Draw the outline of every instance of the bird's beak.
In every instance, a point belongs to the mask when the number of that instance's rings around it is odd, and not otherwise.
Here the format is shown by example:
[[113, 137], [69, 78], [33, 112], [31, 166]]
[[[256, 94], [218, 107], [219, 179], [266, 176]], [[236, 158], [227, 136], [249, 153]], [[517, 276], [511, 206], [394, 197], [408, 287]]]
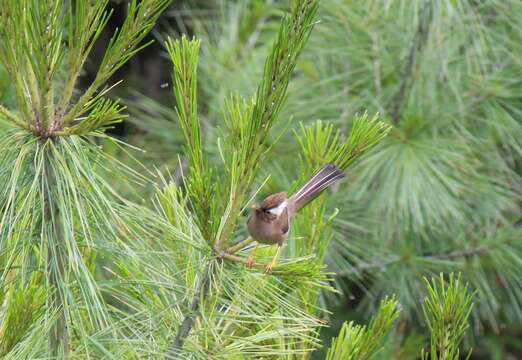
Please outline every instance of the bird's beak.
[[260, 209], [259, 208], [259, 206], [260, 205], [255, 204], [251, 205], [251, 209], [256, 210]]

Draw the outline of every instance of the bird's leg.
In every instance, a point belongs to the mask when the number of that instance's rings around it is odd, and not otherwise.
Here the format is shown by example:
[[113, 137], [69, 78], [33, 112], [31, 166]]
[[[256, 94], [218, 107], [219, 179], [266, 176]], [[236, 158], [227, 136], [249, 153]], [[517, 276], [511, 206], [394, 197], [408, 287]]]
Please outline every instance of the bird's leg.
[[248, 255], [247, 262], [247, 267], [251, 269], [253, 267], [254, 261], [254, 257], [257, 249], [259, 245], [259, 243], [256, 243], [256, 245], [249, 256]]
[[276, 254], [274, 256], [272, 260], [266, 267], [265, 273], [266, 272], [268, 273], [271, 272], [275, 265], [276, 265], [278, 256], [279, 256], [281, 249], [282, 245], [278, 243], [277, 246]]

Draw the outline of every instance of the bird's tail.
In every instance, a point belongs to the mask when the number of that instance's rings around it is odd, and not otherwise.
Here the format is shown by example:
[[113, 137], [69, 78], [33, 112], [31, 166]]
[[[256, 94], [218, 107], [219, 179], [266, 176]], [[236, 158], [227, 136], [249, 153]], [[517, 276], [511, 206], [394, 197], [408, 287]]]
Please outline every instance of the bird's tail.
[[290, 200], [294, 205], [296, 211], [303, 207], [320, 194], [324, 190], [338, 180], [345, 177], [345, 173], [333, 164], [329, 164], [325, 166], [318, 172], [290, 198]]

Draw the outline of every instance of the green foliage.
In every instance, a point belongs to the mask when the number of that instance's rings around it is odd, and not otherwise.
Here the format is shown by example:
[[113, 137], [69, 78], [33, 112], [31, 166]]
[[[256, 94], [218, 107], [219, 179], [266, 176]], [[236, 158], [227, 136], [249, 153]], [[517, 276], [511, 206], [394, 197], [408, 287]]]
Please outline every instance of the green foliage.
[[[336, 163], [341, 169], [346, 169], [356, 161], [361, 155], [370, 150], [380, 141], [386, 137], [391, 127], [374, 117], [370, 119], [367, 114], [353, 118], [353, 124], [347, 139], [343, 141], [339, 130], [334, 130], [334, 124], [325, 123], [320, 120], [308, 127], [301, 124], [301, 134], [294, 133], [301, 148], [302, 171], [301, 184], [311, 173], [308, 168], [318, 168], [325, 163]], [[303, 237], [303, 241], [306, 245], [300, 249], [306, 253], [317, 253], [321, 261], [325, 258], [332, 239], [332, 235], [329, 229], [331, 223], [337, 215], [337, 210], [331, 215], [327, 215], [324, 201], [317, 200], [302, 211], [307, 215], [295, 220], [300, 230], [299, 235]]]
[[[311, 39], [310, 52], [303, 54], [310, 61], [308, 70], [296, 82], [299, 87], [298, 98], [288, 112], [322, 93], [324, 101], [313, 110], [328, 120], [328, 113], [343, 126], [353, 113], [364, 111], [377, 112], [396, 123], [385, 141], [353, 167], [349, 174], [350, 186], [335, 197], [339, 205], [349, 203], [354, 209], [350, 212], [342, 212], [335, 218], [331, 262], [352, 285], [353, 276], [360, 276], [356, 283], [369, 290], [360, 308], [371, 308], [383, 295], [395, 293], [404, 308], [403, 315], [415, 323], [421, 310], [417, 299], [423, 296], [420, 274], [427, 276], [441, 272], [460, 271], [463, 279], [482, 294], [473, 311], [477, 322], [495, 327], [502, 323], [517, 323], [520, 312], [520, 283], [512, 277], [521, 254], [514, 239], [521, 235], [516, 224], [519, 220], [520, 186], [519, 166], [512, 162], [519, 146], [509, 135], [499, 137], [488, 129], [502, 127], [507, 116], [512, 119], [510, 131], [520, 133], [519, 113], [499, 109], [512, 109], [516, 102], [502, 98], [478, 95], [475, 90], [478, 83], [490, 89], [502, 82], [512, 96], [521, 92], [503, 74], [519, 77], [520, 71], [514, 70], [519, 47], [512, 42], [519, 37], [520, 22], [515, 20], [522, 10], [519, 4], [495, 2], [480, 6], [471, 1], [458, 3], [419, 2], [406, 6], [405, 2], [359, 1], [348, 6], [344, 1], [329, 1], [320, 14], [321, 21]], [[394, 115], [400, 92], [402, 98], [398, 115]], [[498, 14], [492, 22], [485, 21], [492, 13]], [[346, 94], [337, 99], [325, 94]], [[503, 57], [502, 66], [496, 67], [499, 57]], [[498, 289], [498, 273], [502, 279], [502, 286]], [[408, 66], [410, 55], [416, 58]]]
[[185, 177], [187, 190], [190, 195], [191, 202], [196, 209], [195, 211], [201, 228], [207, 239], [212, 239], [211, 221], [216, 209], [216, 203], [211, 201], [212, 195], [216, 189], [211, 179], [211, 173], [203, 153], [203, 147], [200, 124], [198, 119], [197, 96], [197, 68], [200, 43], [197, 39], [189, 42], [184, 36], [180, 41], [168, 40], [166, 46], [174, 66], [173, 73], [174, 92], [177, 103], [176, 111], [186, 142], [185, 153], [190, 162], [189, 169], [189, 175]]
[[[219, 145], [225, 168], [225, 178], [222, 182], [227, 186], [221, 189], [222, 197], [214, 197], [214, 204], [202, 203], [211, 201], [214, 183], [211, 179], [203, 158], [201, 132], [197, 116], [196, 93], [196, 67], [199, 42], [188, 42], [185, 38], [179, 42], [169, 41], [167, 46], [174, 65], [174, 89], [178, 103], [177, 110], [183, 132], [186, 138], [190, 170], [188, 177], [192, 194], [191, 201], [198, 210], [200, 221], [204, 228], [215, 227], [204, 231], [210, 242], [214, 242], [215, 248], [221, 248], [229, 242], [246, 195], [255, 177], [259, 163], [270, 148], [269, 133], [275, 123], [284, 100], [287, 87], [298, 57], [313, 28], [313, 19], [317, 9], [317, 2], [313, 1], [296, 2], [291, 15], [282, 20], [279, 32], [266, 61], [261, 83], [254, 97], [248, 102], [237, 96], [231, 98], [226, 105], [225, 129], [218, 130], [222, 135], [223, 143]], [[220, 221], [210, 221], [213, 212], [217, 214], [217, 209], [224, 214]]]
[[246, 194], [253, 180], [260, 161], [264, 160], [264, 156], [270, 148], [268, 134], [276, 121], [285, 98], [291, 74], [296, 65], [297, 59], [310, 35], [318, 3], [310, 0], [296, 2], [291, 15], [282, 19], [277, 37], [266, 60], [261, 82], [255, 95], [248, 104], [238, 98], [230, 100], [228, 107], [228, 125], [231, 138], [224, 150], [224, 159], [227, 178], [229, 205], [218, 232], [215, 245], [219, 247], [229, 242]]
[[[135, 0], [131, 0], [128, 6], [126, 19], [121, 27], [110, 40], [95, 78], [92, 83], [78, 100], [64, 115], [63, 124], [67, 125], [92, 108], [111, 88], [106, 86], [99, 90], [102, 85], [124, 64], [137, 52], [147, 45], [141, 43], [146, 34], [151, 30], [160, 14], [170, 2], [170, 0], [152, 0], [139, 2]], [[84, 41], [89, 41], [92, 45], [92, 37], [100, 34], [96, 32], [105, 26], [107, 15], [105, 11], [106, 0], [89, 3], [87, 11], [92, 12], [91, 18], [94, 21], [78, 24], [84, 26], [80, 31], [87, 36]], [[80, 52], [83, 58], [79, 66], [85, 61], [89, 48], [86, 44], [76, 40], [78, 49], [73, 49], [72, 55], [76, 52]], [[77, 3], [78, 15], [86, 11], [83, 5]], [[64, 98], [62, 106], [64, 112], [68, 99]], [[74, 78], [70, 80], [74, 83], [78, 74], [76, 73]], [[69, 39], [74, 39], [74, 34], [70, 34]], [[102, 8], [100, 3], [105, 4]], [[80, 67], [76, 69], [79, 73]]]
[[[456, 360], [460, 359], [460, 352], [459, 347], [462, 340], [468, 327], [468, 319], [471, 313], [472, 307], [473, 294], [469, 293], [467, 284], [463, 286], [459, 275], [456, 279], [454, 274], [450, 273], [448, 283], [445, 282], [441, 273], [439, 281], [432, 279], [431, 283], [425, 280], [428, 290], [428, 295], [423, 305], [424, 315], [431, 333], [431, 342], [429, 351], [422, 351], [422, 359], [441, 359]], [[471, 350], [467, 357], [468, 359], [471, 354]]]
[[[399, 358], [419, 344], [417, 322], [424, 313], [432, 335], [430, 347], [422, 353], [423, 358], [457, 358], [470, 315], [480, 331], [518, 323], [522, 315], [520, 223], [520, 85], [521, 23], [522, 7], [518, 1], [462, 2], [363, 0], [323, 0], [320, 10], [313, 0], [294, 1], [290, 13], [262, 1], [222, 3], [222, 12], [207, 21], [190, 17], [191, 29], [203, 40], [168, 40], [167, 49], [172, 62], [176, 110], [143, 98], [132, 112], [140, 117], [177, 119], [178, 125], [155, 119], [141, 122], [156, 149], [149, 159], [168, 158], [169, 169], [177, 168], [173, 181], [164, 181], [155, 189], [153, 208], [132, 204], [116, 190], [129, 181], [137, 186], [131, 196], [142, 202], [144, 177], [102, 152], [96, 143], [110, 141], [102, 132], [126, 118], [124, 105], [106, 97], [114, 85], [105, 84], [126, 61], [145, 45], [141, 42], [169, 1], [165, 0], [130, 0], [126, 20], [110, 41], [97, 75], [84, 93], [76, 93], [75, 86], [94, 44], [108, 20], [107, 1], [7, 0], [0, 10], [0, 59], [14, 87], [15, 96], [1, 93], [0, 120], [13, 130], [0, 137], [0, 299], [0, 355], [10, 359], [45, 358], [217, 358], [230, 359], [257, 358], [308, 359], [321, 344], [319, 334], [331, 300], [333, 271], [339, 275], [335, 283], [342, 289], [364, 288], [360, 309], [373, 309], [383, 295], [394, 293], [402, 306], [400, 326], [391, 336], [401, 340], [381, 351], [382, 340], [398, 316], [395, 298], [382, 301], [379, 313], [366, 328], [346, 322], [329, 353], [330, 358], [369, 358], [387, 355]], [[297, 216], [281, 262], [270, 275], [259, 272], [275, 249], [261, 247], [255, 269], [246, 269], [245, 208], [259, 194], [296, 188], [313, 170], [331, 161], [347, 171], [348, 180], [314, 201]], [[426, 294], [421, 277], [457, 270], [476, 292], [478, 301], [471, 311], [471, 298], [460, 278], [428, 282], [428, 298], [422, 307], [418, 300]]]
[[[330, 289], [324, 269], [324, 252], [327, 242], [318, 246], [331, 220], [314, 230], [296, 223], [295, 233], [306, 237], [307, 241], [291, 242], [296, 251], [289, 250], [290, 259], [285, 259], [269, 276], [245, 268], [243, 248], [248, 241], [229, 247], [235, 238], [241, 239], [243, 231], [236, 231], [236, 225], [248, 204], [252, 186], [263, 163], [269, 161], [268, 153], [276, 148], [269, 134], [277, 122], [297, 58], [310, 34], [318, 2], [305, 0], [295, 3], [291, 13], [282, 20], [277, 37], [267, 57], [261, 82], [250, 102], [237, 94], [226, 101], [224, 126], [216, 126], [218, 153], [224, 170], [209, 167], [211, 161], [197, 109], [197, 63], [200, 44], [198, 40], [167, 40], [167, 49], [174, 65], [173, 80], [177, 107], [176, 112], [185, 141], [188, 172], [183, 177], [186, 194], [170, 183], [160, 194], [161, 212], [172, 225], [195, 231], [201, 245], [196, 248], [184, 243], [172, 244], [174, 253], [184, 254], [176, 262], [175, 268], [162, 276], [180, 276], [186, 270], [186, 275], [168, 283], [182, 284], [188, 290], [179, 294], [190, 299], [173, 314], [176, 335], [171, 342], [170, 357], [191, 357], [217, 356], [229, 359], [247, 356], [309, 357], [312, 349], [319, 347], [318, 332], [322, 312], [317, 302], [320, 289]], [[327, 162], [336, 162], [345, 169], [387, 135], [389, 127], [375, 118], [370, 119], [365, 115], [356, 120], [346, 143], [340, 142], [338, 133], [332, 157], [315, 163], [303, 152], [303, 167], [307, 172]], [[176, 206], [187, 207], [190, 212], [180, 218], [194, 219], [195, 224], [187, 227], [176, 216]], [[156, 312], [171, 308], [173, 299], [169, 299], [170, 306], [158, 298]], [[306, 213], [302, 221], [322, 222], [319, 216]], [[313, 141], [306, 133], [302, 138], [303, 143]], [[261, 249], [262, 255], [268, 255], [272, 249]], [[148, 307], [144, 304], [136, 304], [143, 312]]]
[[[447, 359], [458, 360], [460, 352], [459, 347], [468, 328], [468, 320], [472, 310], [474, 294], [468, 291], [468, 284], [462, 285], [460, 274], [456, 277], [454, 273], [450, 273], [447, 283], [441, 273], [439, 278], [433, 278], [429, 281], [424, 279], [428, 294], [422, 306], [425, 319], [430, 332], [430, 347], [428, 351], [423, 349], [421, 355], [422, 359]], [[399, 312], [395, 298], [384, 298], [381, 302], [377, 313], [370, 321], [368, 326], [355, 325], [353, 321], [344, 323], [338, 335], [332, 342], [327, 354], [327, 360], [341, 359], [346, 360], [350, 359], [355, 360], [374, 359], [383, 349], [383, 339], [388, 336], [394, 322], [399, 316]], [[385, 358], [390, 358], [393, 354], [385, 354]], [[400, 355], [394, 354], [400, 358], [404, 358], [404, 354]], [[409, 344], [403, 344], [404, 349], [408, 348]], [[412, 339], [414, 344], [419, 343], [416, 339]], [[467, 357], [471, 357], [471, 349]]]
[[[8, 289], [25, 283], [26, 279], [33, 278], [27, 292], [38, 291], [39, 296], [44, 296], [45, 302], [40, 319], [33, 317], [23, 326], [9, 321], [9, 317], [4, 318], [5, 333], [20, 339], [27, 332], [44, 331], [45, 327], [37, 327], [38, 322], [47, 324], [60, 321], [61, 330], [55, 327], [57, 341], [67, 347], [69, 334], [83, 334], [83, 336], [70, 341], [77, 346], [77, 341], [87, 341], [88, 334], [108, 326], [110, 316], [95, 277], [93, 261], [97, 253], [109, 257], [112, 251], [106, 246], [113, 242], [119, 242], [126, 224], [118, 214], [121, 200], [108, 183], [94, 169], [110, 166], [124, 177], [127, 170], [108, 158], [91, 142], [76, 136], [64, 137], [42, 143], [31, 134], [16, 131], [3, 136], [0, 151], [2, 163], [12, 165], [0, 171], [0, 179], [5, 186], [0, 193], [2, 209], [0, 240], [2, 261], [2, 284]], [[8, 301], [8, 312], [21, 312], [15, 297]], [[42, 352], [42, 348], [33, 349]], [[27, 317], [32, 314], [27, 310]], [[28, 295], [26, 301], [32, 300]], [[123, 228], [118, 229], [116, 223]]]
[[[108, 171], [122, 181], [142, 182], [143, 177], [103, 153], [88, 134], [110, 141], [103, 133], [106, 128], [124, 119], [123, 106], [104, 97], [110, 87], [104, 85], [111, 75], [142, 47], [141, 42], [169, 1], [163, 0], [130, 1], [124, 26], [111, 40], [95, 80], [77, 100], [74, 88], [83, 65], [111, 15], [106, 10], [107, 1], [46, 1], [25, 0], [4, 2], [0, 10], [0, 60], [14, 86], [17, 111], [0, 105], [0, 117], [15, 128], [0, 136], [0, 259], [1, 267], [0, 287], [4, 295], [0, 325], [0, 352], [8, 359], [47, 358], [102, 357], [120, 352], [129, 356], [133, 352], [124, 346], [129, 333], [115, 325], [120, 318], [119, 310], [114, 311], [103, 296], [116, 296], [101, 286], [96, 258], [115, 259], [125, 246], [122, 239], [138, 236], [129, 229], [142, 230], [139, 226], [120, 216], [130, 204], [118, 194], [104, 177]], [[131, 259], [134, 253], [128, 249], [125, 253]]]
[[394, 321], [399, 317], [399, 312], [395, 298], [386, 298], [382, 300], [377, 313], [371, 320], [368, 326], [355, 325], [354, 322], [344, 323], [337, 338], [334, 339], [331, 346], [328, 351], [326, 360], [367, 360], [373, 358], [379, 350], [379, 345], [383, 342], [383, 338], [387, 335], [393, 325]]
[[352, 127], [350, 131], [348, 139], [342, 145], [340, 130], [334, 131], [334, 125], [330, 123], [324, 123], [319, 120], [313, 125], [307, 128], [301, 125], [303, 135], [297, 138], [298, 142], [305, 157], [308, 162], [317, 166], [326, 162], [332, 162], [337, 164], [340, 168], [345, 169], [351, 165], [363, 154], [370, 150], [388, 134], [392, 127], [378, 120], [376, 115], [371, 120], [366, 113], [361, 116], [355, 116], [352, 120]]
[[103, 98], [96, 103], [86, 117], [81, 119], [73, 125], [67, 129], [67, 134], [74, 135], [90, 134], [96, 130], [103, 131], [115, 124], [124, 120], [128, 116], [122, 112], [127, 108], [120, 105], [120, 101], [115, 101]]
[[9, 306], [2, 315], [3, 320], [1, 324], [0, 333], [0, 356], [4, 357], [19, 343], [30, 327], [32, 322], [41, 320], [42, 310], [45, 300], [45, 295], [42, 287], [37, 286], [37, 281], [31, 281], [26, 287], [12, 287], [6, 295]]
[[[47, 137], [66, 134], [70, 132], [77, 134], [79, 130], [93, 131], [93, 123], [101, 128], [122, 119], [109, 115], [117, 110], [112, 106], [107, 107], [107, 100], [103, 98], [112, 87], [104, 84], [130, 57], [146, 45], [140, 44], [142, 40], [155, 23], [159, 15], [168, 4], [170, 0], [152, 0], [140, 2], [133, 0], [129, 3], [127, 17], [121, 28], [110, 41], [94, 81], [78, 99], [73, 100], [74, 88], [83, 66], [96, 40], [100, 35], [110, 16], [106, 9], [108, 0], [92, 1], [74, 1], [54, 0], [45, 2], [33, 0], [13, 1], [9, 0], [2, 8], [0, 26], [0, 59], [10, 76], [15, 86], [18, 110], [21, 114], [2, 108], [1, 115], [17, 127], [32, 131], [38, 136]], [[78, 122], [82, 121], [81, 116], [92, 111], [97, 112], [96, 121], [86, 117], [91, 124], [71, 129]], [[58, 78], [58, 73], [65, 68], [68, 73], [63, 84]], [[99, 114], [101, 108], [107, 113], [106, 117]]]
[[[323, 0], [317, 14], [318, 22], [307, 46], [296, 65], [285, 105], [280, 109], [279, 118], [293, 120], [275, 123], [276, 143], [258, 175], [261, 195], [294, 187], [314, 168], [333, 156], [359, 114], [379, 114], [381, 121], [394, 124], [386, 139], [349, 167], [347, 185], [334, 189], [335, 196], [316, 200], [304, 213], [303, 219], [296, 218], [296, 230], [285, 251], [286, 255], [299, 257], [315, 252], [328, 263], [330, 270], [337, 273], [336, 284], [350, 295], [355, 285], [363, 290], [362, 300], [355, 313], [361, 315], [374, 308], [383, 296], [394, 293], [401, 304], [404, 329], [395, 336], [402, 339], [414, 332], [425, 332], [418, 325], [423, 311], [418, 300], [425, 295], [422, 277], [456, 270], [477, 292], [478, 300], [473, 309], [474, 331], [480, 351], [491, 354], [484, 341], [504, 327], [518, 331], [521, 317], [520, 238], [520, 146], [521, 121], [519, 108], [521, 67], [521, 3], [515, 0], [480, 3], [473, 1], [452, 2], [420, 1], [414, 2], [379, 0], [365, 1]], [[205, 145], [211, 159], [217, 162], [224, 157], [227, 133], [216, 141], [222, 121], [222, 98], [233, 91], [240, 94], [227, 102], [225, 113], [239, 114], [250, 110], [251, 102], [240, 100], [257, 89], [256, 75], [260, 74], [282, 13], [279, 4], [268, 5], [254, 1], [247, 3], [222, 2], [210, 16], [188, 15], [187, 22], [202, 41], [199, 69], [200, 117], [207, 135]], [[156, 154], [162, 148], [178, 152], [179, 135], [154, 134], [152, 130], [145, 138], [154, 143]], [[172, 119], [176, 116], [159, 106], [153, 114], [144, 113], [143, 108], [152, 109], [151, 102], [146, 100], [139, 115], [154, 120], [155, 128], [160, 128], [157, 118]], [[310, 140], [296, 140], [283, 131], [288, 127]], [[233, 115], [225, 117], [229, 128], [238, 129]], [[307, 173], [296, 183], [300, 170]], [[301, 148], [309, 155], [298, 157]], [[328, 294], [322, 304], [332, 299]], [[337, 207], [341, 211], [324, 211]]]

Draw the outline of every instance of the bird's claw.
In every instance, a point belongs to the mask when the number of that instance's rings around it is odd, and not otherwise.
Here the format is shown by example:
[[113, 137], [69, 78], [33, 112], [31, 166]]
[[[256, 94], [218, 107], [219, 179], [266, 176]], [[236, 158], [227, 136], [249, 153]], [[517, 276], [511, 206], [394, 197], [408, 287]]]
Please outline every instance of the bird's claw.
[[254, 260], [252, 256], [248, 256], [246, 262], [247, 268], [252, 269], [254, 264]]
[[266, 265], [265, 272], [265, 273], [269, 273], [272, 272], [273, 268], [274, 268], [275, 264], [274, 262], [270, 262], [270, 263]]

